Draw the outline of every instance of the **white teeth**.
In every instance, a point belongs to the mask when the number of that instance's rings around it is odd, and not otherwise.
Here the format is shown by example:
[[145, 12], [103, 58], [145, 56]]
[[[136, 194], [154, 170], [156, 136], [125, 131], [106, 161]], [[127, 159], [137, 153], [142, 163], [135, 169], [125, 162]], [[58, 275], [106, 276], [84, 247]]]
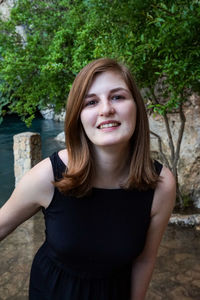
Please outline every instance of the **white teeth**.
[[106, 123], [108, 124], [103, 124], [99, 126], [100, 129], [112, 127], [115, 127], [119, 125], [118, 123]]

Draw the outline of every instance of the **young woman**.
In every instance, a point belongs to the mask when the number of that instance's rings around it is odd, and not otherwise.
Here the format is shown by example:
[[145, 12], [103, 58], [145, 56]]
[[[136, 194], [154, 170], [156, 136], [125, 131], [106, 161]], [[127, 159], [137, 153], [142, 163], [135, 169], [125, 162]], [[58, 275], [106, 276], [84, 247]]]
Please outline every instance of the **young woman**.
[[65, 125], [66, 141], [66, 148], [39, 163], [24, 176], [5, 205], [0, 209], [0, 239], [4, 238], [19, 225], [42, 208], [44, 214], [46, 227], [46, 240], [35, 256], [31, 271], [29, 299], [34, 300], [144, 300], [154, 266], [159, 245], [173, 208], [175, 197], [175, 182], [170, 170], [150, 158], [150, 142], [148, 122], [143, 101], [128, 69], [123, 65], [107, 58], [94, 61], [82, 69], [75, 79], [67, 101], [67, 109]]

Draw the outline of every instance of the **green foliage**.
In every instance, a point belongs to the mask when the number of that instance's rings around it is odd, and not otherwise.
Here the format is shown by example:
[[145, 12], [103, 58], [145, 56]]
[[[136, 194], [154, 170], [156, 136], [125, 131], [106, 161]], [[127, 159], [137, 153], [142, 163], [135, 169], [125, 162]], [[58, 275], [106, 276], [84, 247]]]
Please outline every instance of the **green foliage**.
[[[0, 92], [4, 95], [1, 99], [0, 116], [4, 114], [6, 109], [19, 114], [29, 125], [34, 116], [36, 109], [44, 107], [48, 104], [52, 104], [58, 111], [64, 106], [72, 81], [79, 70], [91, 60], [101, 57], [112, 57], [126, 63], [134, 73], [138, 84], [145, 91], [144, 95], [150, 107], [155, 113], [164, 114], [178, 108], [180, 104], [187, 99], [189, 94], [193, 91], [199, 92], [200, 68], [200, 6], [199, 1], [191, 0], [158, 0], [120, 0], [105, 1], [101, 0], [65, 0], [59, 1], [47, 0], [43, 1], [19, 0], [12, 10], [10, 21], [0, 21]], [[23, 26], [25, 35], [24, 40], [17, 30], [18, 26]], [[155, 102], [156, 98], [162, 98], [164, 101]]]
[[183, 198], [183, 207], [186, 208], [193, 206], [192, 205], [192, 201], [190, 196], [188, 195], [184, 195]]
[[[69, 5], [70, 1], [41, 1], [19, 0], [11, 12], [11, 18], [7, 22], [3, 21], [0, 22], [1, 33], [0, 36], [0, 54], [2, 58], [0, 61], [0, 75], [3, 80], [0, 89], [3, 94], [8, 88], [11, 92], [7, 101], [7, 110], [18, 113], [26, 122], [29, 126], [38, 107], [42, 108], [49, 104], [53, 104], [58, 112], [65, 104], [70, 85], [75, 75], [71, 70], [72, 55], [72, 51], [74, 40], [74, 32], [81, 21], [81, 18], [73, 18], [74, 26], [72, 26], [71, 15], [75, 14], [73, 9], [69, 9]], [[16, 31], [16, 26], [23, 26], [24, 32], [24, 42], [22, 36]]]

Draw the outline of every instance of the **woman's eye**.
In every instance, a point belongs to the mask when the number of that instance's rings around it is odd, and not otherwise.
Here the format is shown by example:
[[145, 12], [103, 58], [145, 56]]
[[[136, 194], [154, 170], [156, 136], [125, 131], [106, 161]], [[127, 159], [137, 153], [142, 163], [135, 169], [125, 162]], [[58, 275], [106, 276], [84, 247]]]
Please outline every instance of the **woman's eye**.
[[96, 104], [98, 102], [95, 100], [91, 100], [87, 102], [86, 102], [85, 106], [92, 106]]
[[126, 98], [125, 97], [121, 95], [114, 95], [113, 97], [112, 95], [112, 100], [118, 100]]

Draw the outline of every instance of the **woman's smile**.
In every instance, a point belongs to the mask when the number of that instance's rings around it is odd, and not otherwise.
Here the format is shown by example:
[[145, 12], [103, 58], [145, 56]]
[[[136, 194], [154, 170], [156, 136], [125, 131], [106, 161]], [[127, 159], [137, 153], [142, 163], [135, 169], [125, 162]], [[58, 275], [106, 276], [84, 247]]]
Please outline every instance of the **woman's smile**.
[[102, 122], [96, 127], [99, 129], [103, 129], [105, 132], [105, 129], [112, 129], [120, 126], [121, 123], [117, 121], [113, 120], [107, 120], [109, 121]]

